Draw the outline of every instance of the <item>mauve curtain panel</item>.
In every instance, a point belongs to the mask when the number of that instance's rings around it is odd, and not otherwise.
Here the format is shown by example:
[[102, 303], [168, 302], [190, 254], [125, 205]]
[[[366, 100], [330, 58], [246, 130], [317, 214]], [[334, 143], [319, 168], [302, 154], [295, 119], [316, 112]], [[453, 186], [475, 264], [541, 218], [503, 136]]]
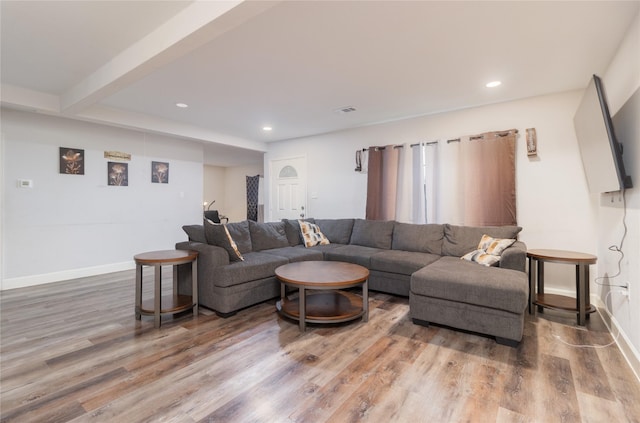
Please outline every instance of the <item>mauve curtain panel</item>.
[[470, 137], [469, 141], [463, 141], [461, 146], [464, 168], [464, 194], [465, 206], [464, 221], [465, 225], [486, 226], [516, 225], [515, 145], [517, 131], [511, 130], [502, 132], [492, 132]]
[[367, 190], [366, 219], [375, 220], [394, 220], [396, 208], [399, 158], [399, 152], [393, 145], [382, 147], [369, 147], [368, 152], [368, 169]]

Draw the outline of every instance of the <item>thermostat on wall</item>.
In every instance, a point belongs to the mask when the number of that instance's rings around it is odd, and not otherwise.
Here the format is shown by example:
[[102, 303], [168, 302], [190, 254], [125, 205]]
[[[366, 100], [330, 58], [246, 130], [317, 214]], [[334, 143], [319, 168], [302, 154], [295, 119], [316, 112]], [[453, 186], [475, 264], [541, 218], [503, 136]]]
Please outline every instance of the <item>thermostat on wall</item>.
[[18, 188], [32, 188], [33, 186], [33, 181], [31, 180], [27, 180], [19, 179], [18, 181], [17, 179], [17, 184]]

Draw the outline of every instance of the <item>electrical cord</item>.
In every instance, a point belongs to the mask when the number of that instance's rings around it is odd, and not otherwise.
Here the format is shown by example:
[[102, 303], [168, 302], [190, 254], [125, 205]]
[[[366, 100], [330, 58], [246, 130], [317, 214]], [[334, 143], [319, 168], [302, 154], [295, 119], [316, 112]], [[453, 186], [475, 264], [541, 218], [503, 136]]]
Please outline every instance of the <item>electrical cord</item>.
[[624, 188], [622, 191], [623, 209], [623, 215], [622, 222], [624, 230], [619, 245], [612, 245], [608, 247], [608, 250], [621, 254], [617, 263], [617, 271], [615, 275], [609, 276], [602, 276], [594, 278], [594, 282], [599, 285], [608, 287], [629, 288], [625, 285], [621, 285], [606, 283], [598, 282], [601, 280], [606, 279], [610, 280], [620, 276], [621, 272], [621, 264], [624, 257], [624, 253], [622, 250], [624, 241], [626, 237], [628, 229], [626, 222], [627, 209], [626, 204], [626, 191]]
[[[620, 329], [618, 329], [617, 333], [614, 339], [610, 342], [606, 344], [602, 345], [577, 344], [570, 343], [564, 340], [558, 335], [553, 332], [553, 329], [551, 329], [552, 336], [565, 345], [577, 348], [593, 348], [595, 349], [606, 348], [614, 344], [616, 344], [620, 335]], [[613, 291], [609, 291], [605, 297], [605, 309], [606, 307], [606, 302], [608, 298]]]

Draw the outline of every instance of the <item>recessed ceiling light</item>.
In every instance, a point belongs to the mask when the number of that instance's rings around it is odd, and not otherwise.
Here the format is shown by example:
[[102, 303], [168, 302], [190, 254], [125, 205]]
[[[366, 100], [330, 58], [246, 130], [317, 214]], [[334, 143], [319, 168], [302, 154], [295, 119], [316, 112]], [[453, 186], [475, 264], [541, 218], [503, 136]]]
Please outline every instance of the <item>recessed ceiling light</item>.
[[185, 108], [190, 107], [187, 104], [183, 103], [176, 103], [175, 105], [180, 108]]
[[486, 87], [491, 88], [496, 87], [500, 85], [501, 85], [501, 81], [499, 81], [495, 80], [497, 81], [492, 81], [486, 84]]
[[261, 129], [263, 129], [263, 131], [272, 131], [273, 128], [269, 126], [265, 126]]

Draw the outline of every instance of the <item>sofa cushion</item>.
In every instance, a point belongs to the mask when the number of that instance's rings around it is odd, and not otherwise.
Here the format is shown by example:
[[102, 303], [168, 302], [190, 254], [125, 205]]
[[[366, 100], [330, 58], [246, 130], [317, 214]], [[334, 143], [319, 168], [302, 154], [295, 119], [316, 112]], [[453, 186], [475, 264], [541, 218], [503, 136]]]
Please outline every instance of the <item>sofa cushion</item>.
[[228, 265], [217, 268], [217, 272], [213, 277], [214, 285], [221, 287], [228, 287], [256, 280], [272, 277], [275, 275], [275, 269], [280, 266], [288, 263], [288, 258], [261, 252], [250, 252], [244, 255], [244, 261], [233, 262]]
[[183, 225], [182, 228], [188, 236], [189, 241], [203, 243], [207, 243], [204, 229], [204, 225]]
[[249, 228], [249, 224], [247, 220], [243, 221], [225, 224], [230, 234], [236, 243], [241, 255], [252, 251], [252, 243]]
[[229, 260], [233, 262], [244, 260], [242, 255], [238, 249], [237, 245], [227, 228], [225, 224], [216, 224], [205, 218], [204, 225], [204, 229], [207, 243], [213, 245], [224, 248], [227, 252], [229, 256]]
[[354, 224], [354, 219], [316, 219], [315, 222], [320, 228], [322, 232], [328, 239], [330, 243], [349, 244]]
[[392, 250], [399, 250], [421, 252], [440, 255], [442, 251], [442, 246], [444, 235], [444, 226], [440, 224], [412, 224], [395, 222], [393, 231]]
[[[285, 225], [285, 230], [286, 236], [290, 246], [295, 246], [303, 244], [300, 227], [298, 221], [293, 219], [282, 219], [282, 221]], [[307, 222], [315, 223], [314, 218], [307, 218], [303, 220]]]
[[306, 247], [311, 247], [319, 245], [326, 245], [331, 243], [329, 241], [316, 224], [299, 220], [299, 225], [301, 230], [301, 234], [303, 239], [303, 245]]
[[370, 270], [374, 270], [405, 275], [410, 275], [416, 271], [438, 260], [441, 256], [433, 254], [398, 250], [386, 250], [375, 254], [370, 259]]
[[289, 262], [310, 261], [323, 261], [323, 252], [317, 249], [311, 248], [307, 248], [301, 245], [293, 247], [289, 246], [267, 250], [260, 251], [263, 253], [271, 254], [287, 258]]
[[251, 239], [252, 251], [258, 251], [289, 246], [285, 231], [285, 226], [283, 222], [276, 222], [258, 223], [253, 221], [249, 221], [249, 228]]
[[477, 227], [465, 226], [460, 226], [444, 224], [444, 238], [442, 248], [442, 255], [460, 257], [478, 248], [478, 245], [483, 235], [486, 234], [495, 238], [516, 238], [518, 233], [523, 229], [521, 227], [513, 226], [502, 226], [498, 227], [494, 226]]
[[521, 314], [528, 303], [528, 281], [526, 273], [515, 270], [481, 266], [455, 257], [443, 257], [435, 262], [417, 271], [411, 276], [410, 287], [412, 294], [487, 307]]
[[391, 249], [394, 224], [394, 221], [377, 221], [373, 220], [355, 219], [351, 237], [349, 244], [358, 245], [367, 247], [385, 249]]
[[375, 254], [384, 250], [375, 248], [356, 245], [345, 245], [339, 247], [324, 251], [325, 260], [340, 261], [357, 264], [370, 268], [370, 258]]

